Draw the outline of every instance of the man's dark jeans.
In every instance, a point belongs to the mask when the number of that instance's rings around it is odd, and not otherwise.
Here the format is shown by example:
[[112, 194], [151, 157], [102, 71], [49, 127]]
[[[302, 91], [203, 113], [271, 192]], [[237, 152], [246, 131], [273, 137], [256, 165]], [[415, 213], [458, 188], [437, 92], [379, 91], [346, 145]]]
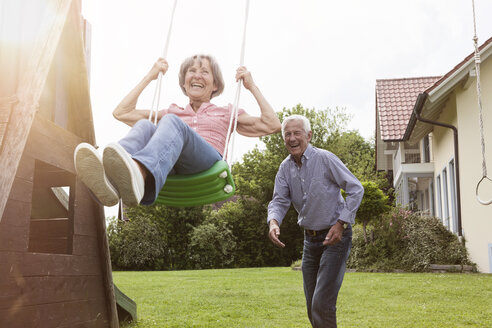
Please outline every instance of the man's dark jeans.
[[334, 245], [330, 246], [323, 246], [323, 242], [326, 236], [326, 233], [315, 236], [305, 234], [302, 264], [303, 281], [309, 319], [314, 328], [326, 328], [337, 327], [336, 320], [336, 306], [337, 298], [343, 279], [346, 267], [346, 262], [348, 258], [352, 244], [352, 229], [350, 224], [343, 233], [341, 241]]

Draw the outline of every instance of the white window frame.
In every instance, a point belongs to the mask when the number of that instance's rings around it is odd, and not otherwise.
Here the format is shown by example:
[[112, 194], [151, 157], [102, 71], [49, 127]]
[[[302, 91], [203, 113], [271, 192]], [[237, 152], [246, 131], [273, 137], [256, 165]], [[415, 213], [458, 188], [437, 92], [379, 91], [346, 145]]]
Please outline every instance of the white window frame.
[[435, 200], [434, 191], [434, 184], [435, 184], [433, 180], [431, 180], [429, 186], [429, 198], [430, 210], [430, 214], [431, 216], [435, 216], [436, 215], [435, 211], [435, 207], [434, 198]]
[[438, 212], [438, 217], [442, 220], [443, 220], [442, 209], [442, 200], [441, 181], [441, 176], [439, 173], [436, 178], [436, 183], [435, 188], [436, 188]]
[[448, 176], [447, 167], [445, 167], [442, 171], [442, 178], [443, 188], [442, 192], [443, 198], [443, 222], [445, 226], [449, 229], [450, 227], [450, 213], [449, 209], [448, 180]]
[[457, 180], [456, 182], [455, 162], [453, 157], [448, 163], [449, 173], [449, 185], [451, 201], [451, 212], [453, 225], [452, 226], [452, 232], [454, 233], [458, 233], [457, 207], [457, 197], [456, 186]]

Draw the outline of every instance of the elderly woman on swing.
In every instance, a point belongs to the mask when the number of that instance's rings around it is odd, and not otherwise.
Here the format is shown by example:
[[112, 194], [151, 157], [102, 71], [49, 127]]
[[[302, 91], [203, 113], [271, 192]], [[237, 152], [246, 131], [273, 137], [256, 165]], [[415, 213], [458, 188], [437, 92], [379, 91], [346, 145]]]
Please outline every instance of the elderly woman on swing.
[[[206, 170], [222, 158], [221, 153], [224, 149], [232, 105], [220, 107], [209, 102], [212, 98], [221, 94], [224, 88], [223, 78], [219, 66], [213, 57], [206, 55], [194, 55], [184, 60], [179, 70], [179, 82], [183, 92], [189, 98], [189, 102], [184, 108], [172, 103], [169, 108], [158, 111], [157, 126], [148, 120], [150, 110], [136, 110], [137, 100], [142, 92], [160, 73], [165, 74], [168, 69], [168, 62], [160, 57], [142, 80], [121, 102], [113, 112], [114, 117], [132, 127], [128, 134], [118, 142], [111, 143], [104, 149], [102, 159], [94, 147], [86, 143], [78, 144], [74, 154], [75, 167], [78, 176], [101, 203], [106, 206], [116, 205], [120, 197], [125, 205], [134, 206], [141, 204], [150, 205], [155, 201], [169, 174], [192, 174]], [[251, 73], [242, 65], [237, 69], [236, 80], [242, 80], [244, 87], [253, 94], [261, 110], [261, 115], [257, 117], [248, 115], [243, 109], [239, 109], [237, 121], [237, 132], [244, 136], [259, 137], [280, 131], [281, 125], [276, 114], [252, 79]]]

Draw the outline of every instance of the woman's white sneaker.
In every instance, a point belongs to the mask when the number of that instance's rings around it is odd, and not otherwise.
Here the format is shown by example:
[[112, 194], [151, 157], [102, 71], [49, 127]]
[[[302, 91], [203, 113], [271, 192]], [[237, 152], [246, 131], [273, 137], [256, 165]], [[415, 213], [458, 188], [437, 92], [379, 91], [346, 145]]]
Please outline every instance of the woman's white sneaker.
[[114, 184], [120, 195], [124, 204], [128, 206], [135, 206], [139, 204], [144, 195], [145, 187], [143, 177], [138, 166], [127, 151], [118, 143], [112, 143], [107, 145], [103, 152], [103, 163], [105, 171], [111, 182]]
[[87, 187], [102, 205], [110, 207], [119, 203], [119, 196], [116, 190], [107, 178], [105, 172], [102, 159], [95, 148], [91, 145], [87, 143], [81, 143], [76, 148], [74, 152], [74, 162], [76, 173], [79, 178]]

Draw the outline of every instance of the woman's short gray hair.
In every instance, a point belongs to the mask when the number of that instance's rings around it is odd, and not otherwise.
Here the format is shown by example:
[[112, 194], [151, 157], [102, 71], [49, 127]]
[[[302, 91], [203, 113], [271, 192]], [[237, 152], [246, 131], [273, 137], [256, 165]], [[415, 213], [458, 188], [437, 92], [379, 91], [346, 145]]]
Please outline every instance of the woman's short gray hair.
[[284, 133], [285, 127], [288, 122], [296, 120], [301, 121], [302, 121], [303, 125], [303, 128], [306, 134], [307, 135], [311, 130], [311, 128], [309, 120], [304, 116], [296, 114], [295, 114], [287, 117], [283, 120], [281, 129], [282, 133], [282, 137], [284, 138]]
[[184, 86], [186, 73], [191, 66], [198, 60], [201, 64], [201, 60], [205, 59], [209, 61], [212, 73], [214, 79], [214, 83], [217, 88], [217, 90], [212, 93], [211, 98], [219, 95], [223, 92], [224, 88], [224, 82], [222, 74], [219, 66], [217, 62], [213, 56], [201, 54], [196, 54], [185, 59], [181, 65], [179, 73], [179, 84], [184, 94], [187, 95]]

